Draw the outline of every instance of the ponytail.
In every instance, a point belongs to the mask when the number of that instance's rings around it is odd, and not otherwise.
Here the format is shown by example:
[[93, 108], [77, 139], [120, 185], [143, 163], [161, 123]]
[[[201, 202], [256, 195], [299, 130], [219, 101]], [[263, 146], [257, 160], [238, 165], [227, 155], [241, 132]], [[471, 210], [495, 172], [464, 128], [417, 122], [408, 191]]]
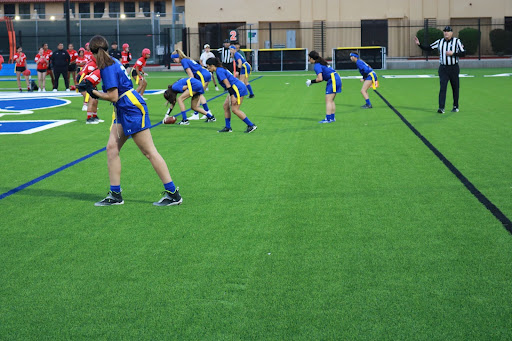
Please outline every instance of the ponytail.
[[108, 48], [108, 42], [104, 37], [100, 35], [96, 35], [91, 39], [89, 43], [89, 47], [91, 51], [95, 56], [97, 66], [100, 70], [105, 68], [114, 64], [114, 62], [110, 56], [107, 52]]
[[328, 64], [326, 60], [320, 56], [318, 52], [313, 50], [309, 53], [309, 57], [313, 59], [316, 62], [314, 63], [319, 63], [322, 65], [327, 66]]

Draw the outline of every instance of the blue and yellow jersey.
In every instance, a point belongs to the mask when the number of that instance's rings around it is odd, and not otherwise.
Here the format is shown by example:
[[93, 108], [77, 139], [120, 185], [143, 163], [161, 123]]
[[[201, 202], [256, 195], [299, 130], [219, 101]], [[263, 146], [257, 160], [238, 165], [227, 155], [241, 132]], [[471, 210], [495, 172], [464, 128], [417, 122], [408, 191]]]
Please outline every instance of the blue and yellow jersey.
[[[178, 93], [182, 93], [186, 91], [190, 91], [190, 96], [194, 96], [192, 92], [204, 94], [204, 90], [201, 82], [195, 78], [182, 78], [175, 82], [172, 86], [172, 90]], [[184, 87], [186, 87], [185, 89], [184, 91]]]
[[367, 63], [360, 59], [359, 58], [356, 62], [356, 65], [360, 73], [363, 77], [364, 78], [368, 77], [368, 76], [373, 70]]
[[242, 97], [248, 94], [247, 88], [246, 88], [245, 84], [233, 76], [233, 74], [228, 70], [222, 67], [217, 67], [216, 72], [219, 83], [224, 89], [227, 89], [227, 86], [223, 82], [226, 78], [230, 84], [233, 88], [237, 94], [237, 97]]
[[204, 68], [198, 63], [193, 60], [186, 58], [181, 60], [181, 63], [184, 69], [190, 68], [195, 78], [201, 81], [201, 82], [204, 88], [205, 84], [205, 83], [211, 81], [211, 74]]
[[336, 72], [333, 68], [327, 65], [327, 66], [322, 65], [319, 63], [315, 63], [314, 68], [314, 70], [317, 75], [321, 73], [324, 81], [329, 81], [331, 78], [331, 74]]
[[238, 60], [241, 60], [242, 62], [242, 64], [247, 62], [246, 60], [239, 52], [235, 52], [234, 57], [234, 59], [238, 65]]

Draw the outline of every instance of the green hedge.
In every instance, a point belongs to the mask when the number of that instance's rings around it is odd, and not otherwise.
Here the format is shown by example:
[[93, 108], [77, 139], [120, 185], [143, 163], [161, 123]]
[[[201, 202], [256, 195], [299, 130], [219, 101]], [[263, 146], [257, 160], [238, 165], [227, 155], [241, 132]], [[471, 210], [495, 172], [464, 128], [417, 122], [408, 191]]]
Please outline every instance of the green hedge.
[[[423, 29], [419, 30], [416, 35], [420, 41], [421, 45], [429, 45], [436, 41], [437, 40], [443, 38], [443, 31], [440, 30], [436, 28], [428, 28], [428, 41], [424, 43], [424, 36], [425, 30]], [[439, 53], [435, 50], [433, 50], [428, 54], [431, 55], [436, 55]]]
[[477, 52], [479, 43], [481, 37], [481, 33], [478, 29], [470, 28], [464, 28], [459, 32], [458, 37], [461, 41], [468, 55], [473, 55]]
[[512, 53], [512, 32], [501, 29], [495, 29], [490, 32], [490, 39], [492, 48], [494, 53], [500, 55]]

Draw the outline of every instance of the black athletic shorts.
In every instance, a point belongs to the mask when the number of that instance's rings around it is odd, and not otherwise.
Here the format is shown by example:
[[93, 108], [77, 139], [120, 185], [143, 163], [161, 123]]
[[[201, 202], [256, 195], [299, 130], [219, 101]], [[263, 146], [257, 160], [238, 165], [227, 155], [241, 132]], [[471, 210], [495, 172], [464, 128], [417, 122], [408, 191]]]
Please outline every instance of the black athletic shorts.
[[18, 65], [15, 69], [16, 72], [24, 72], [26, 69], [26, 67], [18, 67]]
[[68, 72], [75, 72], [76, 70], [76, 64], [69, 64], [68, 67]]
[[42, 73], [47, 72], [47, 69], [37, 69], [37, 73], [38, 72]]

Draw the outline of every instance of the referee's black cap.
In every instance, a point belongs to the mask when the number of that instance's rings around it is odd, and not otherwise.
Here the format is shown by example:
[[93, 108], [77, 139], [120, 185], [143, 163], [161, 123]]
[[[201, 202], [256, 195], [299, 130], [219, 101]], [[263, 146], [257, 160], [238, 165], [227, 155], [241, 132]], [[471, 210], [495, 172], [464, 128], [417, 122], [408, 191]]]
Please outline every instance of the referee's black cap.
[[444, 26], [446, 27], [442, 30], [445, 32], [452, 32], [453, 31], [451, 27], [452, 26]]

